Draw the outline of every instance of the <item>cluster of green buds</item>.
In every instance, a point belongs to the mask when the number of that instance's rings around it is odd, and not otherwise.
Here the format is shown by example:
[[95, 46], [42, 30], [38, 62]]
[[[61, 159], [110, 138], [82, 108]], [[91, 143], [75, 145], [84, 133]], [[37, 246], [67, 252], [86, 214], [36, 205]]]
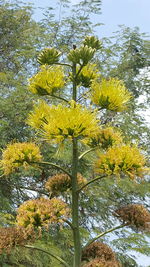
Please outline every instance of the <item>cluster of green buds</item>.
[[68, 55], [68, 59], [72, 62], [76, 64], [79, 64], [83, 66], [87, 65], [88, 62], [93, 58], [94, 54], [96, 51], [97, 50], [87, 46], [81, 46], [80, 48], [72, 49]]
[[45, 48], [39, 55], [37, 60], [40, 65], [51, 65], [57, 63], [58, 63], [60, 55], [61, 55], [61, 51], [60, 53], [57, 49], [53, 48]]
[[87, 46], [92, 48], [93, 49], [100, 50], [102, 47], [102, 42], [97, 38], [93, 36], [87, 36], [84, 40], [83, 42], [84, 46]]
[[84, 39], [83, 44], [81, 47], [72, 49], [69, 54], [68, 57], [69, 60], [74, 63], [77, 64], [84, 66], [86, 66], [88, 63], [93, 57], [96, 51], [100, 49], [102, 46], [101, 41], [99, 41], [99, 39], [93, 36], [89, 36]]

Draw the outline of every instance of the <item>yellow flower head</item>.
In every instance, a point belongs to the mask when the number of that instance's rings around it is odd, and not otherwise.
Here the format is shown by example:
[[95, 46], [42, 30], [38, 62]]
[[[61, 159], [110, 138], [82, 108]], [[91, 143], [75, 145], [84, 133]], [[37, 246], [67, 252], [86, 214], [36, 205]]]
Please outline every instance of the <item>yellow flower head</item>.
[[29, 80], [29, 89], [32, 93], [42, 95], [53, 94], [56, 90], [61, 89], [64, 85], [65, 83], [64, 78], [64, 74], [61, 66], [53, 66], [49, 67], [45, 65], [41, 65], [41, 70], [35, 75], [31, 78]]
[[121, 132], [112, 127], [109, 127], [105, 128], [99, 129], [99, 131], [96, 135], [89, 139], [88, 137], [86, 141], [85, 139], [85, 143], [91, 147], [100, 146], [105, 149], [106, 149], [111, 146], [121, 144], [123, 140], [122, 137]]
[[68, 208], [66, 203], [61, 200], [56, 198], [49, 199], [39, 198], [41, 199], [29, 200], [25, 202], [19, 207], [18, 212], [17, 219], [17, 223], [19, 226], [26, 227], [32, 227], [30, 226], [37, 227], [48, 227], [50, 224], [55, 223], [62, 223], [64, 218], [68, 217], [69, 213], [69, 208]]
[[[48, 179], [45, 185], [45, 188], [55, 196], [59, 195], [68, 190], [71, 189], [71, 179], [67, 174], [61, 173], [62, 174], [57, 174], [53, 176]], [[77, 180], [79, 187], [83, 186], [87, 181], [80, 173], [78, 173], [77, 178]]]
[[45, 102], [41, 102], [39, 106], [36, 106], [34, 110], [30, 115], [27, 123], [37, 130], [45, 140], [50, 140], [56, 143], [60, 143], [67, 138], [72, 139], [72, 137], [84, 138], [85, 137], [90, 137], [97, 132], [99, 128], [98, 121], [95, 116], [95, 113], [90, 112], [88, 109], [82, 107], [74, 102], [71, 102], [70, 108], [62, 105], [54, 106], [48, 106]]
[[1, 165], [5, 175], [8, 175], [16, 170], [21, 166], [27, 167], [28, 166], [34, 162], [40, 162], [42, 158], [39, 148], [36, 144], [32, 143], [16, 143], [12, 144], [9, 144], [5, 150], [3, 152], [1, 163]]
[[96, 81], [93, 82], [91, 87], [92, 89], [91, 94], [91, 98], [94, 104], [95, 104], [101, 107], [102, 108], [106, 108], [106, 109], [118, 112], [124, 111], [127, 107], [128, 103], [131, 98], [131, 94], [129, 92], [125, 87], [125, 86], [122, 81], [119, 80], [114, 78], [110, 78], [109, 80], [104, 79], [99, 83]]
[[76, 80], [76, 81], [78, 85], [80, 84], [85, 87], [89, 87], [91, 85], [92, 81], [93, 81], [99, 78], [100, 76], [99, 71], [96, 67], [96, 64], [89, 64], [91, 63], [88, 64], [82, 68], [82, 69]]
[[102, 173], [110, 175], [114, 174], [115, 175], [119, 177], [123, 173], [132, 179], [136, 178], [137, 177], [142, 177], [146, 171], [145, 165], [146, 161], [144, 157], [136, 146], [124, 145], [120, 145], [122, 146], [115, 146], [108, 149], [108, 151], [104, 154], [99, 155], [99, 157], [97, 161], [95, 166], [98, 173]]

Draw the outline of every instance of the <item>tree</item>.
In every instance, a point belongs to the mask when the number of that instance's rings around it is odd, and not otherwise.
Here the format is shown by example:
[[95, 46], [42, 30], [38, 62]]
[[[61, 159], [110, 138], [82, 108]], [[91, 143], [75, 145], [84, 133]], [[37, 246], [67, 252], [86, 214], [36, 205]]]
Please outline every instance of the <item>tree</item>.
[[[96, 38], [92, 36], [84, 39], [83, 43], [79, 48], [75, 46], [68, 53], [64, 63], [59, 60], [61, 54], [56, 48], [47, 48], [42, 51], [38, 57], [38, 61], [41, 66], [40, 71], [30, 79], [29, 89], [34, 95], [45, 96], [55, 98], [59, 101], [57, 106], [43, 100], [38, 103], [29, 115], [28, 124], [33, 127], [36, 131], [40, 140], [52, 144], [54, 149], [62, 145], [71, 151], [71, 164], [66, 168], [49, 161], [47, 162], [43, 161], [39, 146], [32, 142], [15, 143], [9, 144], [3, 154], [1, 165], [6, 176], [21, 169], [26, 171], [30, 167], [38, 169], [41, 173], [46, 166], [50, 166], [59, 170], [59, 172], [48, 180], [45, 186], [49, 193], [49, 197], [32, 199], [25, 202], [19, 207], [16, 219], [17, 223], [16, 227], [1, 228], [1, 250], [6, 249], [8, 252], [12, 246], [22, 245], [27, 248], [44, 251], [41, 247], [23, 244], [31, 239], [31, 243], [36, 239], [37, 235], [46, 233], [51, 225], [55, 228], [60, 226], [66, 228], [70, 227], [73, 237], [73, 244], [70, 250], [73, 254], [73, 260], [67, 263], [63, 258], [55, 255], [49, 251], [45, 252], [59, 261], [62, 265], [67, 266], [80, 267], [81, 265], [87, 267], [98, 265], [99, 266], [120, 266], [113, 251], [106, 245], [97, 241], [100, 238], [108, 233], [126, 226], [131, 227], [137, 230], [148, 230], [150, 214], [142, 205], [128, 205], [115, 210], [114, 215], [123, 223], [103, 232], [99, 232], [96, 236], [82, 243], [81, 241], [80, 220], [79, 214], [82, 214], [82, 208], [79, 195], [86, 194], [86, 190], [91, 184], [104, 180], [116, 178], [120, 179], [125, 178], [134, 179], [143, 177], [147, 171], [146, 166], [146, 159], [136, 145], [131, 145], [125, 142], [121, 132], [109, 125], [100, 123], [101, 112], [104, 110], [109, 110], [115, 113], [122, 112], [127, 109], [129, 102], [132, 97], [131, 93], [126, 89], [123, 82], [115, 78], [106, 79], [102, 78], [96, 66], [92, 61], [97, 51], [101, 49], [101, 42]], [[87, 181], [80, 173], [80, 162], [88, 153], [95, 151], [92, 161], [92, 165], [88, 170], [88, 175], [89, 179]], [[90, 198], [90, 190], [88, 195]]]

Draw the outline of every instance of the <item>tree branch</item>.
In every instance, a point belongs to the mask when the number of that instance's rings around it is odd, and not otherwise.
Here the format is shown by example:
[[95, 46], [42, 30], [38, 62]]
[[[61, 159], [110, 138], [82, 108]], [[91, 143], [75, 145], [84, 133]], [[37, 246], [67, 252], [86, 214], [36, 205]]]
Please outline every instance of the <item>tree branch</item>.
[[116, 230], [124, 227], [128, 225], [127, 223], [125, 224], [123, 224], [110, 229], [106, 231], [101, 233], [94, 238], [90, 239], [87, 243], [82, 249], [84, 249], [99, 238], [107, 234], [108, 233], [112, 232]]
[[103, 178], [107, 177], [107, 175], [102, 175], [104, 176], [99, 176], [91, 180], [85, 184], [79, 189], [78, 190], [77, 192], [79, 193], [81, 191], [87, 186], [92, 183]]
[[43, 252], [49, 255], [50, 256], [51, 256], [56, 259], [60, 262], [64, 264], [64, 266], [69, 267], [69, 266], [63, 259], [58, 256], [57, 256], [50, 252], [48, 252], [43, 249], [29, 245], [24, 245], [23, 247], [27, 248], [31, 249], [29, 248]]

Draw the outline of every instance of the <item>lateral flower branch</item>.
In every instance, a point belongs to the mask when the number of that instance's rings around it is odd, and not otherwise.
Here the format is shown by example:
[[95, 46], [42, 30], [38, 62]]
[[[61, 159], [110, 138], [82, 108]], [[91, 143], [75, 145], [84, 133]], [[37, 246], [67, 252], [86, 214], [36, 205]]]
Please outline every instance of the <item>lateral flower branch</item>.
[[[24, 171], [30, 168], [34, 169], [48, 166], [60, 171], [54, 175], [49, 177], [45, 185], [45, 189], [51, 194], [51, 200], [46, 196], [42, 198], [29, 200], [21, 204], [17, 211], [15, 231], [8, 227], [8, 232], [13, 240], [8, 248], [12, 249], [15, 246], [26, 242], [25, 247], [42, 251], [42, 248], [38, 248], [28, 244], [31, 234], [22, 235], [24, 229], [30, 233], [29, 229], [36, 233], [37, 229], [47, 231], [51, 225], [60, 225], [60, 227], [70, 227], [73, 233], [73, 252], [72, 267], [82, 267], [83, 263], [82, 250], [85, 248], [81, 242], [79, 209], [80, 205], [80, 194], [85, 188], [94, 182], [109, 177], [129, 177], [130, 179], [143, 178], [147, 170], [146, 165], [146, 159], [137, 146], [125, 143], [122, 132], [111, 125], [102, 125], [99, 110], [106, 109], [118, 113], [128, 109], [132, 95], [125, 87], [124, 82], [114, 78], [103, 77], [100, 72], [98, 66], [93, 63], [95, 53], [103, 47], [101, 43], [95, 36], [88, 36], [83, 41], [80, 47], [74, 46], [67, 55], [65, 62], [61, 62], [61, 54], [56, 48], [47, 48], [42, 51], [38, 57], [39, 71], [29, 79], [28, 90], [39, 97], [59, 99], [59, 103], [55, 105], [42, 99], [36, 104], [27, 119], [27, 124], [31, 126], [36, 132], [36, 143], [32, 142], [25, 142], [21, 143], [12, 141], [3, 152], [1, 163], [1, 168], [5, 176], [9, 176], [14, 172]], [[72, 162], [67, 169], [50, 161], [44, 161], [44, 157], [41, 153], [39, 144], [41, 140], [48, 145], [52, 145], [55, 148], [68, 145], [71, 148], [72, 154], [71, 158]], [[140, 224], [134, 219], [130, 220], [128, 216], [123, 211], [130, 212], [134, 216], [135, 212], [131, 212], [131, 207], [125, 209], [116, 211], [117, 216], [122, 219], [124, 223], [100, 234], [91, 240], [87, 241], [87, 245], [94, 243], [94, 241], [106, 234], [127, 225], [134, 223], [134, 227]], [[97, 174], [95, 178], [87, 179], [81, 172], [79, 163], [88, 153], [94, 153], [93, 171]], [[85, 266], [111, 266], [111, 260], [95, 258]], [[0, 238], [0, 251], [6, 251], [8, 246], [3, 235]], [[65, 266], [70, 266], [64, 259], [46, 251], [46, 253], [55, 258]], [[79, 104], [79, 101], [84, 94], [88, 101], [84, 104]], [[68, 193], [72, 200], [66, 203], [64, 202]], [[14, 241], [16, 231], [19, 237], [18, 241]], [[67, 90], [67, 100], [62, 96]], [[140, 208], [146, 215], [147, 221], [149, 216], [142, 208]], [[114, 257], [114, 266], [119, 266]], [[7, 237], [7, 226], [3, 231]], [[98, 249], [103, 246], [98, 245]]]

